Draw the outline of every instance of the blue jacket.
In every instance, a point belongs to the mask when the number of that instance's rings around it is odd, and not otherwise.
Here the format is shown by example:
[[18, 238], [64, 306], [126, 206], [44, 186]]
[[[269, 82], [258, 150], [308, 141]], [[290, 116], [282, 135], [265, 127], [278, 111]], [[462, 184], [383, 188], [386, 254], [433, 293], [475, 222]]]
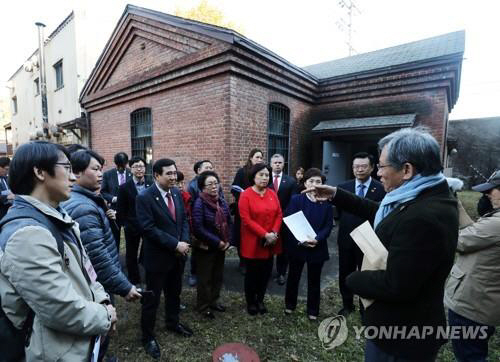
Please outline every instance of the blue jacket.
[[333, 227], [333, 209], [332, 205], [326, 202], [313, 202], [309, 200], [305, 194], [293, 195], [284, 216], [291, 215], [301, 210], [317, 235], [315, 239], [319, 241], [314, 248], [310, 248], [299, 245], [299, 243], [288, 229], [285, 235], [285, 247], [291, 258], [303, 260], [307, 262], [316, 263], [323, 262], [329, 259], [329, 254], [327, 240]]
[[98, 280], [104, 287], [108, 293], [117, 294], [123, 296], [127, 295], [132, 287], [132, 285], [122, 271], [119, 259], [119, 255], [109, 221], [105, 213], [105, 202], [103, 198], [84, 188], [78, 185], [73, 185], [70, 199], [61, 205], [79, 225], [82, 242], [91, 260], [93, 266], [97, 274]]

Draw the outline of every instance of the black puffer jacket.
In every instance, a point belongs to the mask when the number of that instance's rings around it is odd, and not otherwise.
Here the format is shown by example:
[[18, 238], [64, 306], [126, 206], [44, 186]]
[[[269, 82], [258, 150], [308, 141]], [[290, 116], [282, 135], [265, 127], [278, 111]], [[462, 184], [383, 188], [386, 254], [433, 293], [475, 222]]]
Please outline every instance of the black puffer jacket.
[[85, 189], [78, 185], [73, 185], [70, 199], [61, 205], [79, 225], [82, 242], [97, 274], [97, 279], [104, 287], [108, 293], [117, 294], [123, 296], [127, 295], [132, 287], [132, 285], [123, 273], [121, 269], [118, 252], [109, 221], [105, 213], [105, 208], [104, 199], [89, 190]]

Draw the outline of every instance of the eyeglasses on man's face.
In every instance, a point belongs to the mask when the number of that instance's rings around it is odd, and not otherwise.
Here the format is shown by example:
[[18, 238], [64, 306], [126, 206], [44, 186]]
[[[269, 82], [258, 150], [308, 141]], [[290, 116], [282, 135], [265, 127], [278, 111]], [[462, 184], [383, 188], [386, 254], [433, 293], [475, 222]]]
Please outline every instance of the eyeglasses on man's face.
[[354, 165], [351, 167], [355, 170], [367, 170], [369, 167], [370, 166], [366, 164], [364, 165]]
[[145, 166], [141, 165], [135, 165], [131, 167], [132, 169], [143, 170], [145, 169]]
[[377, 167], [379, 170], [384, 168], [392, 166], [389, 164], [386, 165], [378, 164], [377, 163]]

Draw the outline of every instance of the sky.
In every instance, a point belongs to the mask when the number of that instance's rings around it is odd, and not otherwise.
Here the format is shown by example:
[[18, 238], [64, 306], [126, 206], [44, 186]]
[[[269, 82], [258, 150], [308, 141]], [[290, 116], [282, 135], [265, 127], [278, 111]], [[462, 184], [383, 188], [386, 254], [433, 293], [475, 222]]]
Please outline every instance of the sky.
[[[479, 0], [473, 1], [451, 0], [354, 0], [358, 10], [352, 18], [352, 46], [358, 54], [463, 29], [467, 32], [459, 99], [450, 115], [450, 119], [500, 116], [500, 55], [498, 17], [500, 10], [500, 0]], [[338, 24], [347, 20], [347, 11], [339, 6], [340, 0], [208, 0], [209, 4], [219, 8], [228, 19], [241, 27], [244, 35], [298, 66], [305, 66], [348, 56], [345, 33], [340, 30]], [[102, 27], [103, 43], [109, 38], [127, 3], [173, 14], [176, 7], [189, 8], [197, 4], [198, 0], [43, 0], [23, 0], [19, 1], [2, 1], [0, 8], [0, 38], [3, 52], [0, 58], [0, 95], [8, 94], [7, 81], [37, 48], [37, 30], [34, 23], [40, 21], [46, 24], [46, 35], [50, 34], [74, 8], [79, 7], [96, 14], [96, 26]]]

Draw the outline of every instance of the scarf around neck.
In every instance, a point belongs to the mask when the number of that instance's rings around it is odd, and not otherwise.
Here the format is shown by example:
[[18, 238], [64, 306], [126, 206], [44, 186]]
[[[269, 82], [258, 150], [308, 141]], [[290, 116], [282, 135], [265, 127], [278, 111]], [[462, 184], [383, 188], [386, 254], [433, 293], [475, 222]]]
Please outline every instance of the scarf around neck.
[[375, 217], [374, 228], [399, 205], [414, 199], [423, 191], [436, 185], [445, 180], [444, 175], [440, 172], [434, 175], [424, 176], [420, 174], [415, 175], [411, 180], [404, 182], [401, 186], [386, 194], [380, 204]]
[[222, 207], [221, 206], [221, 201], [218, 195], [212, 196], [204, 192], [200, 192], [199, 197], [210, 207], [215, 210], [215, 225], [221, 239], [226, 243], [230, 241], [230, 237], [228, 221], [227, 222], [226, 216]]

